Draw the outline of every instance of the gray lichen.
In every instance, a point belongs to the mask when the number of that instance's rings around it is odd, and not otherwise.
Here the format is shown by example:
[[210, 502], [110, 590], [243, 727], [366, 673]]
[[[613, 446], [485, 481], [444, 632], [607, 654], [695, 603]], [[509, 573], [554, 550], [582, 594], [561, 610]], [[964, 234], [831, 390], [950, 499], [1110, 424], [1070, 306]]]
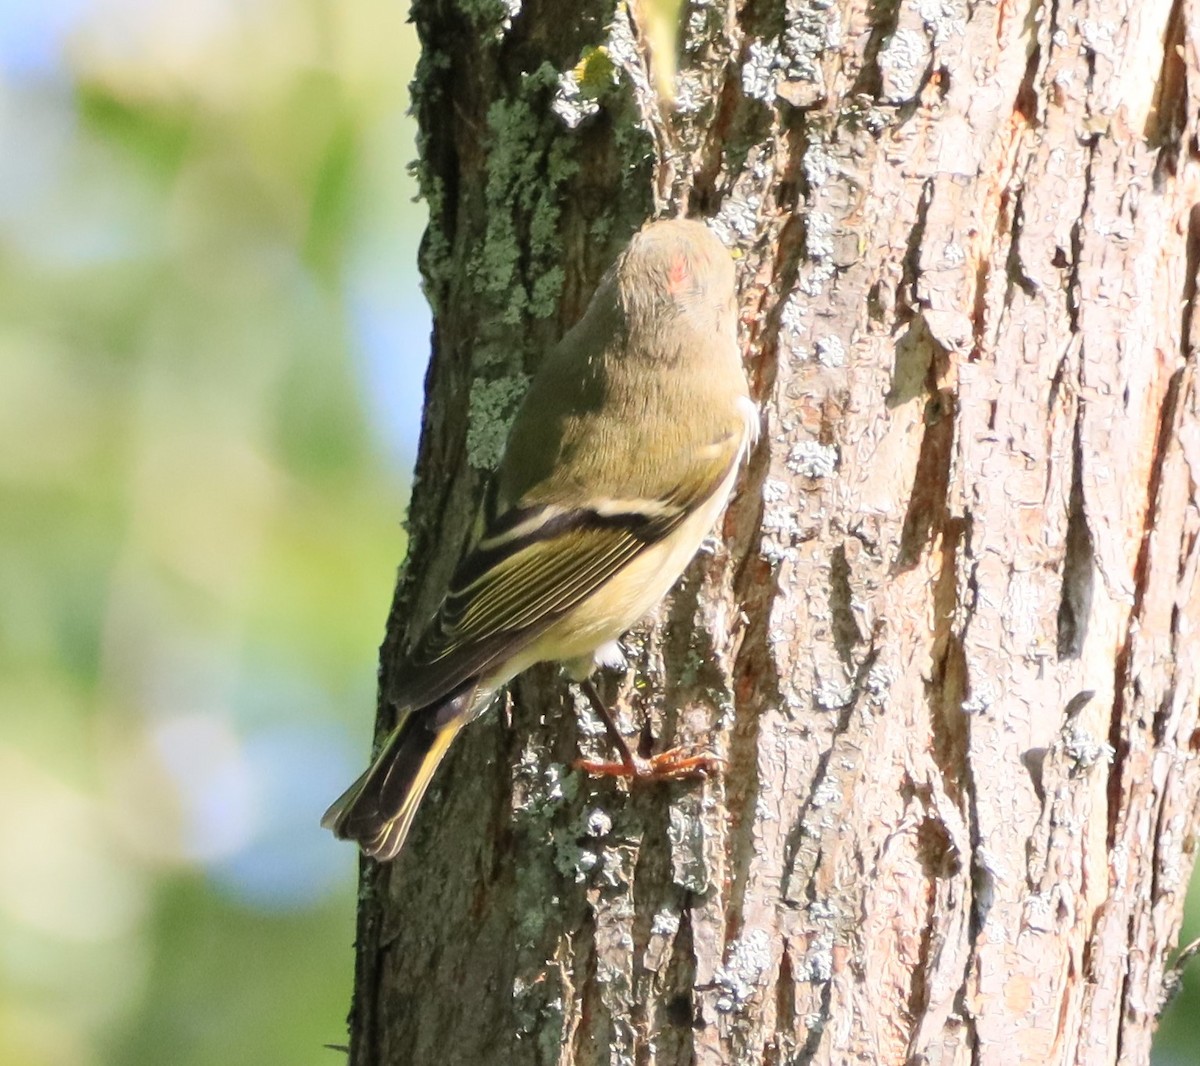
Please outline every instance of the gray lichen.
[[795, 473], [808, 478], [822, 478], [831, 476], [836, 472], [839, 458], [838, 450], [835, 445], [821, 443], [817, 441], [800, 441], [792, 445], [786, 461], [788, 468]]
[[579, 62], [573, 69], [563, 72], [559, 77], [552, 108], [570, 130], [575, 129], [587, 118], [599, 111], [604, 100], [610, 96], [618, 84], [617, 69], [606, 46], [590, 47], [584, 49]]
[[1073, 765], [1073, 771], [1085, 772], [1098, 764], [1110, 764], [1115, 756], [1114, 748], [1109, 743], [1097, 739], [1086, 730], [1078, 725], [1072, 725], [1064, 738], [1064, 750]]
[[825, 96], [826, 90], [821, 62], [826, 49], [837, 46], [841, 36], [840, 15], [830, 0], [793, 0], [788, 6], [783, 33], [780, 37], [750, 41], [741, 65], [743, 93], [750, 98], [773, 104], [777, 97], [797, 107], [809, 107]]
[[814, 139], [809, 145], [804, 154], [802, 164], [806, 179], [812, 189], [820, 187], [836, 172], [836, 163], [825, 142], [819, 139]]
[[919, 15], [932, 36], [934, 45], [940, 47], [946, 44], [953, 36], [962, 37], [966, 34], [967, 14], [965, 0], [917, 0], [916, 8]]
[[808, 950], [804, 957], [804, 969], [807, 979], [818, 984], [828, 983], [833, 973], [833, 959], [835, 939], [835, 915], [833, 909], [820, 901], [815, 901], [808, 907], [809, 917], [812, 924]]
[[814, 348], [818, 362], [827, 368], [839, 368], [846, 365], [846, 349], [844, 344], [838, 336], [831, 334], [814, 340]]
[[762, 522], [764, 535], [769, 538], [778, 552], [790, 549], [799, 536], [800, 530], [799, 516], [792, 483], [784, 479], [769, 477], [763, 482], [762, 495], [764, 508]]
[[553, 111], [561, 118], [569, 130], [574, 130], [587, 118], [597, 113], [601, 109], [597, 99], [586, 97], [583, 93], [579, 79], [575, 71], [565, 71], [560, 77], [552, 106]]
[[729, 947], [726, 962], [715, 974], [714, 979], [720, 991], [716, 1004], [717, 1009], [724, 1013], [741, 1011], [749, 1005], [771, 963], [771, 947], [769, 935], [763, 929], [750, 929], [735, 940]]
[[850, 704], [854, 698], [854, 688], [844, 681], [830, 680], [823, 680], [813, 688], [813, 702], [819, 708], [826, 711], [841, 710]]
[[784, 65], [785, 59], [780, 53], [778, 40], [771, 41], [751, 41], [741, 67], [742, 90], [747, 96], [770, 103], [774, 98], [780, 67]]
[[932, 50], [927, 36], [919, 30], [910, 28], [898, 28], [887, 40], [877, 59], [882, 81], [882, 97], [889, 102], [901, 103], [911, 99], [916, 95], [931, 58]]

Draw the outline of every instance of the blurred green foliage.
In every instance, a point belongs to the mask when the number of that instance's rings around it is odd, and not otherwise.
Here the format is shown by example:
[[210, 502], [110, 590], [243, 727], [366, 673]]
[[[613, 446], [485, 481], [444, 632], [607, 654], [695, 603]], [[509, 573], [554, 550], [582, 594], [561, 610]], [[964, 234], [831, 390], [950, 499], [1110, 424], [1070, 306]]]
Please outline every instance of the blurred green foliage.
[[413, 266], [422, 219], [406, 169], [414, 151], [406, 88], [416, 46], [402, 6], [389, 0], [262, 2], [179, 0], [166, 6], [114, 0], [63, 6], [45, 55], [20, 34], [4, 39], [0, 127], [7, 149], [0, 166], [0, 588], [0, 1062], [32, 1066], [337, 1063], [351, 987], [356, 854], [317, 828], [321, 810], [358, 770], [370, 743], [378, 646], [404, 542], [401, 527], [429, 330]]

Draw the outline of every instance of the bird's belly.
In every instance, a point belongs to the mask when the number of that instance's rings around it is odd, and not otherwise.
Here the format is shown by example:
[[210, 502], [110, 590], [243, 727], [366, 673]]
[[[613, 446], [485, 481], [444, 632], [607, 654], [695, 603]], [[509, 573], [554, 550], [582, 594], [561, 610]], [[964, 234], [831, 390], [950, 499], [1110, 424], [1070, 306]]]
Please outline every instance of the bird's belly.
[[540, 661], [585, 660], [603, 645], [614, 641], [644, 617], [669, 591], [695, 554], [725, 505], [736, 474], [736, 468], [707, 502], [693, 514], [669, 537], [670, 547], [666, 550], [650, 548], [634, 559], [587, 599], [552, 626], [509, 667], [515, 667], [509, 677]]

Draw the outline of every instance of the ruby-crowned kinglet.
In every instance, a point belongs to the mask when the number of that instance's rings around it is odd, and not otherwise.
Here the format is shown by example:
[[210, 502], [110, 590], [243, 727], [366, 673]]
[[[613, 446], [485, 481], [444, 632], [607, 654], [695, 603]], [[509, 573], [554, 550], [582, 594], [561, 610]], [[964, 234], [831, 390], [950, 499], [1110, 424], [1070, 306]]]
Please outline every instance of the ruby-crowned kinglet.
[[482, 503], [475, 534], [459, 561], [440, 606], [401, 666], [393, 699], [399, 717], [372, 765], [327, 811], [321, 823], [383, 862], [398, 854], [435, 769], [460, 729], [487, 706], [497, 689], [535, 662], [560, 660], [577, 680], [601, 663], [620, 661], [617, 639], [648, 612], [674, 584], [725, 506], [741, 460], [756, 434], [759, 416], [749, 397], [736, 339], [737, 304], [733, 261], [723, 244], [701, 222], [674, 220], [650, 223], [638, 232], [602, 280], [584, 315], [542, 362], [513, 423], [502, 460]]

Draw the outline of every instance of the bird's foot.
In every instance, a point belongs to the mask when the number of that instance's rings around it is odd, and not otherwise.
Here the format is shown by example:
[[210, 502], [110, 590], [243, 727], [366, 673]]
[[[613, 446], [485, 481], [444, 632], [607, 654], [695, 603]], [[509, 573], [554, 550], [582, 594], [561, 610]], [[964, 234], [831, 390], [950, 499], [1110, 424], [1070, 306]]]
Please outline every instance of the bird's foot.
[[613, 745], [620, 755], [620, 761], [576, 760], [572, 766], [592, 776], [625, 778], [631, 781], [668, 781], [707, 776], [724, 765], [724, 761], [714, 754], [683, 746], [677, 746], [655, 756], [645, 757], [638, 754], [630, 747], [592, 683], [585, 680], [578, 683], [580, 688], [603, 723]]
[[705, 776], [720, 769], [724, 764], [724, 760], [708, 752], [698, 752], [691, 748], [679, 746], [648, 758], [628, 752], [621, 761], [604, 761], [577, 759], [572, 766], [594, 777], [617, 777], [631, 780], [648, 781], [671, 781]]

